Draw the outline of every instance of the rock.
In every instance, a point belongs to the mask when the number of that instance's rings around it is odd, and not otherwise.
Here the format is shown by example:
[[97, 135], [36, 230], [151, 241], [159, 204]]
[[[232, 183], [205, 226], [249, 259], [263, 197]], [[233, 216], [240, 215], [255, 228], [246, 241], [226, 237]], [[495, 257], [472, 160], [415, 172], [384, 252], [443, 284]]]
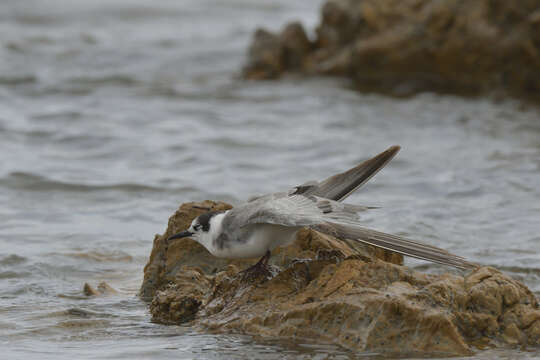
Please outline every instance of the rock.
[[312, 45], [308, 38], [304, 29], [300, 23], [296, 22], [287, 25], [282, 33], [282, 44], [284, 51], [284, 61], [287, 69], [302, 69], [304, 60], [308, 53], [311, 51]]
[[105, 282], [104, 281], [99, 283], [97, 289], [96, 289], [86, 282], [83, 287], [83, 291], [84, 295], [89, 296], [113, 295], [118, 294], [118, 291], [113, 288]]
[[[407, 95], [422, 91], [435, 91], [471, 94], [490, 92], [495, 89], [521, 96], [540, 98], [540, 0], [526, 0], [518, 3], [500, 0], [479, 0], [474, 2], [463, 0], [361, 0], [327, 0], [322, 9], [321, 24], [316, 28], [316, 41], [285, 41], [291, 32], [287, 26], [281, 34], [275, 35], [265, 32], [265, 37], [274, 39], [270, 46], [257, 35], [261, 30], [256, 33], [243, 71], [246, 78], [276, 78], [285, 72], [291, 71], [318, 74], [329, 74], [352, 78], [360, 90], [385, 92], [395, 95]], [[284, 53], [294, 53], [297, 61], [291, 62]], [[300, 25], [296, 23], [292, 27], [301, 29]], [[261, 70], [272, 67], [271, 72]]]
[[262, 79], [273, 79], [279, 77], [285, 69], [283, 54], [284, 51], [282, 42], [279, 36], [273, 34], [263, 29], [258, 29], [255, 33], [253, 41], [249, 49], [248, 54], [250, 61], [245, 67], [243, 71], [246, 78], [257, 80]]
[[200, 269], [187, 267], [182, 267], [178, 272], [175, 278], [175, 281], [167, 285], [165, 291], [158, 291], [152, 301], [151, 306], [153, 317], [153, 321], [168, 324], [184, 323], [193, 319], [198, 311], [204, 297], [211, 287], [213, 283], [204, 276]]
[[467, 275], [451, 274], [434, 275], [420, 273], [402, 265], [402, 256], [350, 241], [346, 243], [312, 230], [301, 230], [295, 243], [274, 252], [270, 263], [278, 270], [275, 278], [245, 278], [238, 273], [254, 261], [229, 261], [213, 258], [189, 238], [167, 249], [162, 239], [186, 228], [194, 216], [206, 210], [231, 208], [228, 204], [207, 201], [185, 204], [171, 217], [165, 235], [156, 237], [140, 295], [153, 298], [150, 307], [153, 321], [169, 324], [187, 323], [203, 331], [248, 334], [267, 337], [287, 337], [310, 338], [338, 344], [353, 350], [378, 352], [399, 356], [457, 356], [470, 355], [478, 348], [506, 345], [540, 345], [540, 310], [536, 298], [526, 286], [493, 268], [482, 267]]
[[83, 287], [83, 294], [87, 296], [95, 296], [100, 295], [100, 293], [88, 283], [85, 283]]
[[278, 77], [286, 70], [301, 70], [304, 66], [304, 61], [306, 57], [312, 49], [312, 45], [300, 23], [292, 23], [287, 25], [280, 35], [273, 34], [263, 29], [258, 29], [255, 33], [253, 41], [248, 52], [249, 61], [243, 70], [244, 76], [250, 79], [274, 79]]

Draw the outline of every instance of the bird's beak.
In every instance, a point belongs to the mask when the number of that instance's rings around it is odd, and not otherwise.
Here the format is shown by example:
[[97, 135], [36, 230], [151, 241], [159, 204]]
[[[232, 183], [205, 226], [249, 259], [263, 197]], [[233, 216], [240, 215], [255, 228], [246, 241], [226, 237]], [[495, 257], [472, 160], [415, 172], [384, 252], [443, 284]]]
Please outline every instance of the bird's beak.
[[176, 239], [178, 239], [191, 236], [193, 233], [189, 231], [185, 230], [186, 231], [183, 231], [174, 235], [170, 236], [167, 240], [168, 241]]

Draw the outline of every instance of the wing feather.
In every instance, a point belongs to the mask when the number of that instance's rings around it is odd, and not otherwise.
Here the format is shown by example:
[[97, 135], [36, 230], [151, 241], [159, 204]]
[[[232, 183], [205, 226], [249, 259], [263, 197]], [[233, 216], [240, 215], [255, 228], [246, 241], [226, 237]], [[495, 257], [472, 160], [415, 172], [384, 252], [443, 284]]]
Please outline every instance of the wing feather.
[[235, 227], [242, 227], [253, 224], [259, 223], [263, 223], [297, 227], [301, 227], [314, 225], [322, 223], [326, 221], [346, 222], [358, 222], [358, 212], [368, 209], [365, 207], [342, 203], [314, 196], [294, 195], [283, 197], [281, 193], [274, 196], [268, 196], [239, 206], [230, 210], [227, 216], [228, 225], [231, 229]]
[[332, 176], [319, 183], [307, 183], [296, 188], [298, 193], [301, 193], [307, 196], [313, 195], [337, 201], [342, 201], [364, 184], [387, 164], [400, 150], [400, 146], [391, 146], [390, 148], [372, 158], [367, 160], [356, 166], [344, 172]]
[[313, 226], [314, 229], [333, 235], [339, 238], [359, 241], [371, 245], [396, 252], [408, 256], [413, 257], [462, 269], [470, 269], [478, 266], [469, 262], [465, 259], [442, 249], [416, 241], [410, 240], [402, 237], [364, 228], [358, 225], [331, 223], [320, 226]]
[[263, 199], [268, 199], [275, 195], [286, 196], [302, 195], [307, 196], [316, 196], [336, 201], [342, 201], [364, 184], [387, 164], [400, 150], [400, 146], [395, 145], [390, 147], [383, 152], [342, 173], [334, 175], [320, 182], [314, 181], [309, 181], [301, 185], [295, 187], [287, 192], [258, 196], [254, 196], [248, 199], [248, 203]]

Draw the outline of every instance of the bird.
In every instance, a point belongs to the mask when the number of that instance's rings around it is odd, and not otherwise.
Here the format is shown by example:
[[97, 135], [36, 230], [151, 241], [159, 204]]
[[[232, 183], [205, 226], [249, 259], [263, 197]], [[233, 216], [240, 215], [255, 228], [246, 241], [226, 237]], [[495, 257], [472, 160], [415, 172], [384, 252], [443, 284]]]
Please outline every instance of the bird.
[[244, 271], [253, 271], [264, 269], [267, 265], [273, 249], [290, 244], [294, 241], [299, 230], [306, 227], [331, 235], [339, 239], [356, 241], [395, 252], [404, 255], [465, 270], [478, 267], [477, 265], [447, 251], [418, 241], [366, 228], [361, 223], [359, 214], [374, 208], [344, 203], [345, 199], [363, 185], [388, 163], [400, 150], [400, 146], [394, 145], [377, 155], [344, 172], [333, 175], [322, 181], [310, 181], [285, 191], [254, 197], [242, 204], [225, 211], [213, 211], [205, 213], [193, 219], [188, 229], [170, 236], [167, 241], [188, 237], [203, 245], [214, 257], [231, 259], [250, 258], [261, 258], [257, 263]]

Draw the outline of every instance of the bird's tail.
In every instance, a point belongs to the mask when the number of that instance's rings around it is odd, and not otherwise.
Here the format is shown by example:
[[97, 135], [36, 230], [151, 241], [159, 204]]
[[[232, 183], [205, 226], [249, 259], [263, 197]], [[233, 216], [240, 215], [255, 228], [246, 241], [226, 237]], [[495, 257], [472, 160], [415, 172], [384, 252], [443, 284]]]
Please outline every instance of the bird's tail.
[[337, 201], [341, 201], [347, 197], [365, 183], [388, 163], [397, 153], [400, 149], [400, 146], [391, 146], [390, 148], [372, 158], [365, 161], [355, 167], [348, 170], [342, 173], [337, 174], [326, 179], [313, 189], [314, 191], [305, 195], [313, 195]]
[[349, 239], [358, 241], [381, 248], [399, 253], [407, 256], [451, 266], [462, 269], [471, 269], [479, 267], [474, 264], [459, 256], [452, 254], [445, 250], [419, 242], [406, 239], [402, 237], [368, 229], [354, 225], [334, 223], [326, 223], [327, 226], [317, 227], [315, 229], [343, 239]]

